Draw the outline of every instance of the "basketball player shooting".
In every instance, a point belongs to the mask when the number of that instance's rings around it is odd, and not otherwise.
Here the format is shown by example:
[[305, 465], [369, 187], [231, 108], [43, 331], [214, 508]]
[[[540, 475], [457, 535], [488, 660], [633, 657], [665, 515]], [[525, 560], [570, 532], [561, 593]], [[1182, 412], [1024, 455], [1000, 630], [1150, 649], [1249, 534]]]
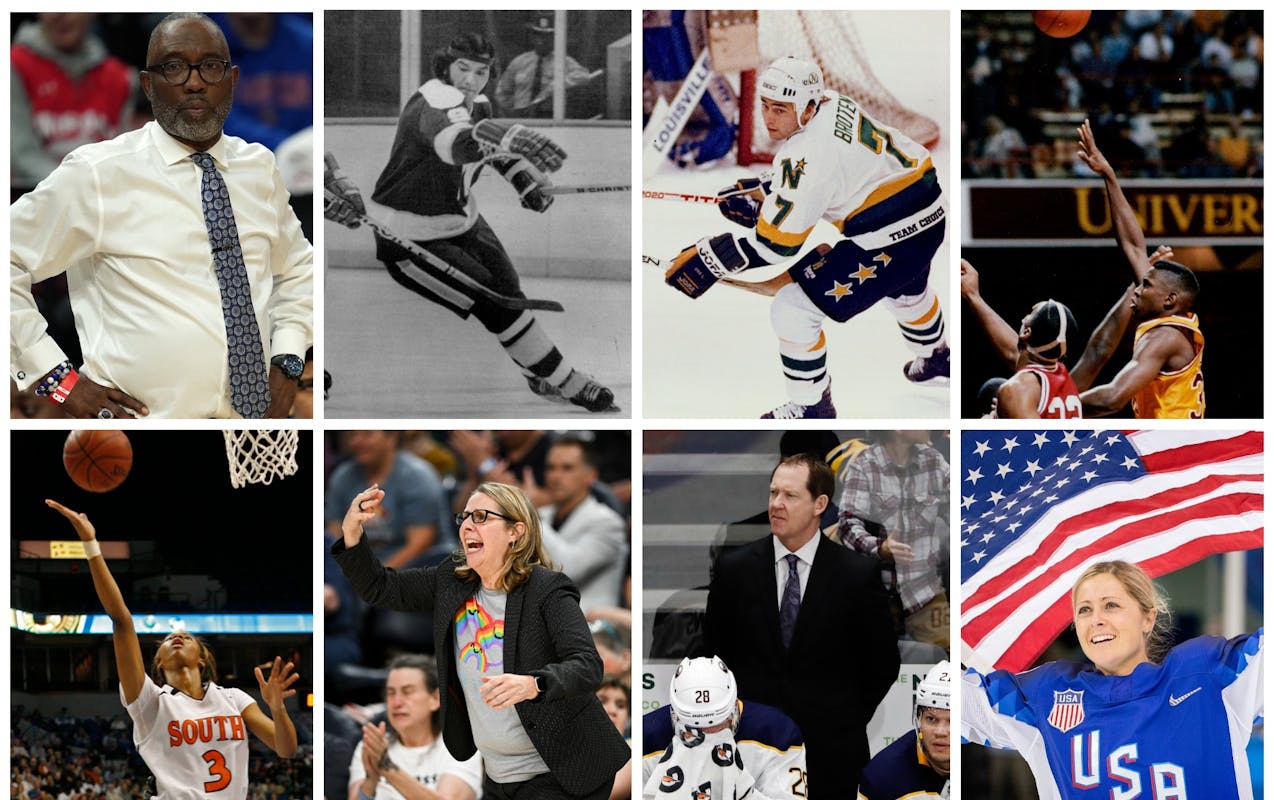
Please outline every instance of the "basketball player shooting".
[[1153, 261], [1147, 257], [1145, 238], [1132, 208], [1119, 185], [1115, 171], [1097, 147], [1089, 121], [1080, 126], [1078, 158], [1103, 179], [1119, 247], [1132, 267], [1137, 282], [1128, 308], [1137, 322], [1131, 359], [1109, 383], [1089, 389], [1081, 394], [1084, 417], [1114, 414], [1130, 402], [1135, 418], [1203, 418], [1205, 410], [1204, 382], [1201, 366], [1204, 339], [1193, 307], [1200, 285], [1190, 268], [1169, 259]]
[[[292, 757], [297, 748], [297, 734], [284, 705], [284, 699], [296, 693], [291, 687], [299, 678], [291, 662], [283, 663], [279, 657], [254, 669], [262, 697], [271, 711], [268, 717], [246, 691], [217, 686], [215, 659], [205, 644], [185, 631], [177, 631], [164, 638], [152, 660], [150, 676], [145, 669], [140, 643], [124, 598], [106, 563], [89, 518], [51, 499], [45, 503], [65, 517], [73, 526], [83, 545], [97, 594], [113, 625], [113, 636], [121, 699], [133, 723], [136, 748], [155, 777], [158, 799], [203, 796], [214, 793], [229, 800], [245, 800], [248, 795], [248, 730], [284, 759]], [[269, 667], [268, 679], [262, 670]]]
[[718, 193], [718, 208], [726, 218], [742, 227], [701, 239], [676, 255], [664, 278], [670, 286], [695, 299], [720, 280], [738, 285], [732, 274], [794, 259], [820, 218], [834, 224], [843, 237], [833, 246], [819, 245], [768, 282], [741, 284], [772, 297], [771, 317], [789, 401], [762, 418], [834, 418], [823, 321], [845, 322], [882, 301], [895, 317], [904, 340], [916, 357], [903, 366], [904, 377], [917, 384], [947, 385], [950, 359], [941, 307], [929, 283], [930, 264], [945, 236], [945, 213], [938, 179], [927, 149], [899, 131], [868, 118], [854, 98], [824, 89], [822, 70], [812, 61], [788, 56], [774, 61], [758, 79], [762, 114], [769, 137], [780, 143], [771, 179], [746, 177]]

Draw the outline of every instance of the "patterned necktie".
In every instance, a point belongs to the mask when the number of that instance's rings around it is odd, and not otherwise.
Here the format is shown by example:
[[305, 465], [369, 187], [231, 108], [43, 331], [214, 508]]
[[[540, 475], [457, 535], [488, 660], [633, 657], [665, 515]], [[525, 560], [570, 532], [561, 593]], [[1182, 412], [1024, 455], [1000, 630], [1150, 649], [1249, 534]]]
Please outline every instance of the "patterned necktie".
[[780, 632], [785, 649], [790, 646], [801, 602], [800, 589], [800, 580], [797, 570], [798, 556], [794, 554], [787, 554], [786, 558], [789, 567], [789, 571], [779, 611]]
[[210, 155], [197, 151], [190, 156], [203, 170], [201, 192], [203, 213], [210, 243], [226, 329], [231, 402], [233, 409], [245, 418], [258, 418], [264, 416], [270, 401], [268, 375], [246, 269], [227, 188]]

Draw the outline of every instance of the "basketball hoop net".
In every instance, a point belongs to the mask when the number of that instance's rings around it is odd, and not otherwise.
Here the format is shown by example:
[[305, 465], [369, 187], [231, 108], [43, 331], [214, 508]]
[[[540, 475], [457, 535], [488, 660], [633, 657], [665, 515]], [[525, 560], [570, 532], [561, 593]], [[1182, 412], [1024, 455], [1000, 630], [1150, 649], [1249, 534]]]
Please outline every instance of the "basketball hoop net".
[[268, 485], [275, 479], [293, 475], [297, 472], [296, 454], [298, 443], [298, 431], [294, 429], [277, 429], [273, 430], [223, 430], [231, 483], [234, 488], [240, 488], [249, 483]]

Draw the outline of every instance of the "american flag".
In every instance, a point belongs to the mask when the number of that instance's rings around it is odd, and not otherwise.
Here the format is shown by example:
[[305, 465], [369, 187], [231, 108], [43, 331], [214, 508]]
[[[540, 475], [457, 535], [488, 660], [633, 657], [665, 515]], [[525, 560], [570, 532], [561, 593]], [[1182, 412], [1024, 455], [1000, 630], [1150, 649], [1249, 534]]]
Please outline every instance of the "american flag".
[[984, 662], [1016, 672], [1028, 668], [1071, 620], [1069, 592], [1077, 575], [1093, 561], [1121, 559], [1137, 563], [1152, 576], [1163, 575], [1215, 553], [1258, 548], [1263, 545], [1263, 433], [1202, 430], [1111, 431], [965, 431], [962, 444], [960, 555], [962, 596], [961, 639]]

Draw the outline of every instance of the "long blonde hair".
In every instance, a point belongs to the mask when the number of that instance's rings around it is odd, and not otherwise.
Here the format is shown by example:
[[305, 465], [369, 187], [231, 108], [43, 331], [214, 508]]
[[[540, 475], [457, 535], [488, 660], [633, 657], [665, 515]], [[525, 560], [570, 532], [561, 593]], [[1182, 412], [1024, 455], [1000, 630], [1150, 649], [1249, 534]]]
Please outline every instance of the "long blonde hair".
[[1154, 663], [1161, 663], [1170, 647], [1171, 611], [1166, 594], [1157, 586], [1143, 569], [1135, 564], [1120, 560], [1093, 563], [1087, 567], [1076, 580], [1071, 592], [1072, 612], [1074, 612], [1075, 600], [1078, 589], [1085, 581], [1102, 574], [1108, 574], [1117, 579], [1143, 612], [1156, 611], [1154, 621], [1146, 636], [1147, 657]]
[[[533, 503], [523, 490], [516, 486], [494, 482], [484, 482], [477, 486], [473, 493], [486, 495], [499, 506], [502, 513], [511, 518], [503, 521], [508, 528], [520, 523], [524, 525], [524, 533], [511, 544], [506, 554], [497, 587], [509, 592], [529, 579], [533, 567], [538, 566], [555, 569], [543, 546], [540, 519]], [[455, 567], [455, 576], [464, 581], [479, 580], [477, 573], [466, 564], [463, 546], [454, 555], [459, 564]]]

